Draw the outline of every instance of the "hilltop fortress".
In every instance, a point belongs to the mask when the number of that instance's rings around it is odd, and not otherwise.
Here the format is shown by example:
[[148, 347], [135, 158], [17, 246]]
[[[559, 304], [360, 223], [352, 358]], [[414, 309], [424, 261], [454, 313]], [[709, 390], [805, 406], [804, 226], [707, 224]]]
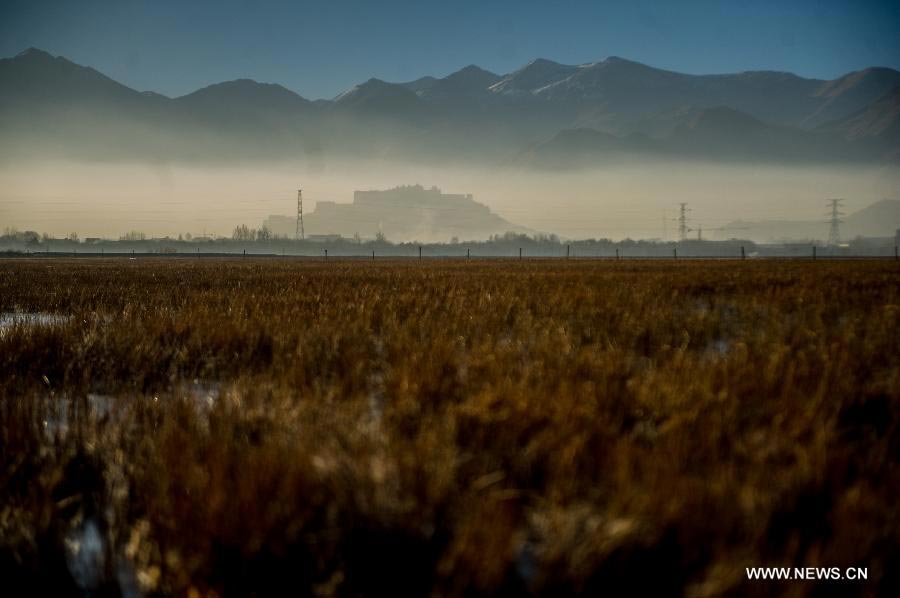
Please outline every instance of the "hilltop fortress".
[[[528, 232], [495, 214], [486, 206], [475, 201], [471, 194], [446, 194], [436, 187], [426, 188], [420, 185], [408, 185], [386, 190], [355, 190], [353, 203], [340, 203], [332, 201], [317, 201], [314, 210], [303, 218], [308, 238], [339, 235], [345, 237], [374, 238], [380, 233], [389, 240], [397, 242], [413, 240], [447, 242], [455, 238], [461, 240], [476, 240], [507, 232]], [[293, 237], [295, 230], [295, 218], [272, 215], [264, 222], [275, 234]]]

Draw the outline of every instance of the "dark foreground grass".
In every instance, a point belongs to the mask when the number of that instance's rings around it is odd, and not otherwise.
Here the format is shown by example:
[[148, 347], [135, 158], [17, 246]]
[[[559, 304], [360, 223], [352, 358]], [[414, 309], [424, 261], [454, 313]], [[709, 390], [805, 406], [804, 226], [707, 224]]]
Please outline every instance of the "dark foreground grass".
[[[319, 262], [232, 260], [22, 260], [0, 261], [0, 407], [0, 593], [231, 595], [249, 594], [398, 595], [659, 593], [697, 595], [846, 593], [900, 595], [900, 414], [900, 268], [893, 262], [425, 262]], [[867, 582], [748, 582], [745, 566], [866, 566]]]

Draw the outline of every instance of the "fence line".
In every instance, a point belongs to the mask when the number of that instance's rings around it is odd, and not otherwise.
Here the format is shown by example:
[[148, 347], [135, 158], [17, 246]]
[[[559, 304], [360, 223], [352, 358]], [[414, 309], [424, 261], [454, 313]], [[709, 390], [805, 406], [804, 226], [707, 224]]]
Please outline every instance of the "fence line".
[[727, 260], [744, 261], [777, 260], [817, 261], [822, 260], [844, 261], [863, 260], [885, 260], [900, 261], [897, 253], [885, 254], [834, 255], [815, 252], [809, 255], [787, 254], [777, 254], [748, 256], [744, 253], [733, 255], [695, 255], [679, 253], [674, 249], [672, 254], [642, 255], [629, 255], [618, 250], [612, 255], [532, 255], [526, 256], [521, 253], [510, 255], [486, 254], [478, 255], [468, 251], [464, 254], [448, 254], [442, 253], [428, 255], [422, 252], [409, 255], [390, 253], [378, 254], [374, 251], [364, 254], [333, 254], [326, 249], [322, 254], [253, 253], [217, 252], [186, 252], [182, 253], [134, 252], [79, 252], [75, 251], [39, 252], [0, 252], [0, 259], [40, 258], [45, 259], [64, 258], [73, 259], [157, 258], [166, 259], [203, 258], [261, 258], [270, 259], [332, 261], [342, 260], [349, 261], [400, 260], [444, 261], [453, 260], [542, 261], [618, 261], [654, 260], [661, 261], [705, 260]]

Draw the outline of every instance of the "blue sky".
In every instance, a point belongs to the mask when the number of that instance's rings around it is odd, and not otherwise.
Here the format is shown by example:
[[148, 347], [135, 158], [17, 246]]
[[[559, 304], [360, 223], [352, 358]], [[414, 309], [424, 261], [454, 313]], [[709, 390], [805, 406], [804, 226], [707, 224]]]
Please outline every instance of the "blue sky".
[[566, 63], [581, 63], [616, 55], [668, 69], [697, 74], [762, 69], [791, 71], [804, 76], [828, 78], [868, 66], [900, 67], [900, 1], [765, 0], [688, 2], [611, 2], [578, 0], [332, 1], [200, 0], [190, 1], [144, 0], [18, 1], [0, 0], [0, 56], [11, 56], [32, 45], [95, 68], [132, 87], [178, 96], [211, 83], [242, 77], [282, 84], [308, 98], [330, 97], [371, 76], [398, 82], [429, 74], [441, 76], [472, 63], [503, 74], [538, 56]]

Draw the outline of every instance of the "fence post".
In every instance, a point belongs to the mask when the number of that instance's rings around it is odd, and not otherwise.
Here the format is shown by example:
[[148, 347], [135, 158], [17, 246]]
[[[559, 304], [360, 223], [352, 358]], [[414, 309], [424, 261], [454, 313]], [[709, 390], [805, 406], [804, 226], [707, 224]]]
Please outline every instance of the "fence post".
[[566, 259], [568, 259], [570, 255], [570, 245], [567, 245], [566, 248]]
[[676, 259], [677, 259], [677, 247], [675, 248], [673, 248], [673, 258]]
[[324, 260], [327, 261], [328, 257], [328, 252], [327, 247], [324, 251]]
[[422, 248], [420, 245], [418, 248], [419, 258], [420, 261], [422, 258]]
[[374, 262], [375, 258], [375, 252], [373, 249], [372, 254], [372, 259]]
[[744, 246], [741, 246], [741, 258], [742, 260], [745, 259], [745, 250]]
[[471, 249], [467, 248], [467, 254], [466, 256], [467, 262], [470, 258], [470, 250]]
[[616, 248], [616, 260], [619, 260], [620, 256], [619, 254], [619, 250], [620, 249]]
[[522, 257], [522, 249], [520, 246], [519, 251], [519, 258], [521, 261]]

